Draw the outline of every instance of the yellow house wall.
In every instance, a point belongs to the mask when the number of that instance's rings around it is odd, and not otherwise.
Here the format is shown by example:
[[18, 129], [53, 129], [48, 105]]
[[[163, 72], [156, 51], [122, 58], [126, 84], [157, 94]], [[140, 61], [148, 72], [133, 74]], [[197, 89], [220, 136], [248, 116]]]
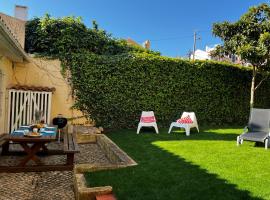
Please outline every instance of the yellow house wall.
[[53, 87], [56, 89], [52, 96], [51, 119], [55, 117], [59, 114], [61, 114], [66, 117], [70, 118], [80, 116], [82, 116], [82, 113], [71, 108], [74, 102], [71, 95], [71, 89], [67, 82], [64, 78], [61, 73], [61, 68], [60, 61], [56, 60], [47, 60], [35, 58], [31, 58], [31, 62], [27, 64], [15, 64], [14, 82], [23, 85], [29, 85], [49, 87]]
[[[0, 133], [7, 130], [7, 116], [8, 94], [7, 89], [10, 85], [15, 84], [35, 86], [53, 87], [56, 89], [52, 96], [51, 119], [55, 118], [59, 113], [68, 118], [72, 118], [82, 116], [81, 112], [70, 108], [73, 104], [73, 100], [71, 94], [71, 88], [63, 77], [61, 73], [61, 68], [59, 60], [47, 60], [36, 58], [30, 58], [30, 63], [16, 63], [12, 65], [12, 62], [6, 58], [2, 58], [0, 61], [0, 69], [4, 75], [4, 79], [1, 84], [0, 91], [4, 91], [5, 95], [0, 95], [1, 100], [0, 102], [5, 102], [5, 105], [0, 105], [3, 108], [0, 117]], [[86, 119], [81, 119], [78, 123], [84, 123]]]
[[8, 121], [7, 120], [7, 114], [8, 110], [7, 109], [8, 93], [6, 89], [13, 81], [13, 77], [12, 62], [5, 57], [0, 56], [0, 99], [0, 134], [6, 132], [7, 130], [6, 131]]

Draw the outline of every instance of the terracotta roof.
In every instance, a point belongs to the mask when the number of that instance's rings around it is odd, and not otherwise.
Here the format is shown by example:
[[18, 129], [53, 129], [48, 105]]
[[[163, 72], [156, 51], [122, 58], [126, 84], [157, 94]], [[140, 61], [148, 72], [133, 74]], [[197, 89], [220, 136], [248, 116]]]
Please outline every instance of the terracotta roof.
[[0, 16], [0, 21], [5, 27], [9, 35], [13, 37], [13, 38], [16, 42], [17, 44], [15, 45], [20, 45], [17, 37], [10, 28], [5, 22], [3, 18]]
[[4, 31], [9, 37], [15, 45], [19, 51], [20, 51], [23, 56], [27, 61], [29, 60], [28, 56], [22, 47], [18, 40], [16, 36], [5, 22], [0, 15], [0, 27], [2, 27]]
[[31, 91], [38, 91], [53, 92], [56, 90], [54, 87], [50, 87], [38, 86], [25, 85], [21, 85], [17, 84], [18, 85], [13, 85], [7, 88], [10, 89], [18, 90]]
[[127, 41], [127, 43], [131, 45], [140, 46], [142, 46], [130, 38], [129, 38], [125, 40]]

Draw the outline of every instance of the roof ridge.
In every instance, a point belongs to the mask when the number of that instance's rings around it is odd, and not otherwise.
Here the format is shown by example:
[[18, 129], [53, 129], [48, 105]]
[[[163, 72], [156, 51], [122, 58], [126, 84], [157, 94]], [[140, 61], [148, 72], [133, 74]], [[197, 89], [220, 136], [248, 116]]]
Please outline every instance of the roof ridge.
[[[18, 40], [18, 39], [15, 35], [11, 29], [6, 23], [2, 16], [0, 14], [0, 27], [9, 39], [18, 50], [25, 59], [29, 61], [29, 59], [28, 55], [25, 51], [23, 46], [22, 46]], [[2, 12], [1, 14], [3, 14]]]
[[[21, 44], [20, 44], [18, 39], [16, 35], [15, 36], [15, 32], [14, 34], [10, 27], [6, 24], [5, 20], [3, 19], [1, 15], [0, 16], [0, 20], [7, 29], [12, 36], [14, 40], [15, 39], [17, 43], [21, 46]], [[4, 15], [6, 14], [2, 13], [0, 14], [4, 14]]]

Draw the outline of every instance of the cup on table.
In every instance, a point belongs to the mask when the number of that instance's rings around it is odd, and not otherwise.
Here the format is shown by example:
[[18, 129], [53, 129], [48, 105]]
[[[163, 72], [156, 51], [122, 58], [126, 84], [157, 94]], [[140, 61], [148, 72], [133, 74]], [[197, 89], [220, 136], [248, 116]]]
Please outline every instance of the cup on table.
[[38, 132], [38, 128], [33, 128], [33, 132], [37, 133]]
[[28, 128], [27, 130], [26, 128], [24, 131], [24, 134], [28, 134], [29, 132]]

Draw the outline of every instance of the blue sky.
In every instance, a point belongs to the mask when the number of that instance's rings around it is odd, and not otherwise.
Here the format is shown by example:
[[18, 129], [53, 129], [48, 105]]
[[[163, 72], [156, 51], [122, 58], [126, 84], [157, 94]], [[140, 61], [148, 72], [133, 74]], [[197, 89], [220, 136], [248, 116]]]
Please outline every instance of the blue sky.
[[46, 12], [55, 17], [59, 17], [71, 15], [83, 17], [84, 22], [91, 27], [92, 20], [96, 20], [101, 28], [112, 34], [116, 38], [131, 38], [139, 43], [144, 43], [142, 42], [148, 39], [151, 41], [151, 49], [160, 51], [163, 55], [172, 56], [186, 56], [187, 52], [192, 49], [193, 43], [193, 33], [196, 29], [201, 39], [197, 44], [197, 48], [204, 49], [206, 45], [213, 45], [220, 42], [219, 39], [213, 37], [211, 31], [212, 23], [226, 20], [231, 21], [236, 21], [241, 15], [247, 11], [250, 6], [257, 5], [261, 3], [270, 1], [246, 0], [194, 0], [192, 1], [168, 0], [84, 0], [0, 0], [0, 11], [13, 16], [14, 8], [15, 4], [29, 6], [29, 18], [36, 16], [43, 16]]

